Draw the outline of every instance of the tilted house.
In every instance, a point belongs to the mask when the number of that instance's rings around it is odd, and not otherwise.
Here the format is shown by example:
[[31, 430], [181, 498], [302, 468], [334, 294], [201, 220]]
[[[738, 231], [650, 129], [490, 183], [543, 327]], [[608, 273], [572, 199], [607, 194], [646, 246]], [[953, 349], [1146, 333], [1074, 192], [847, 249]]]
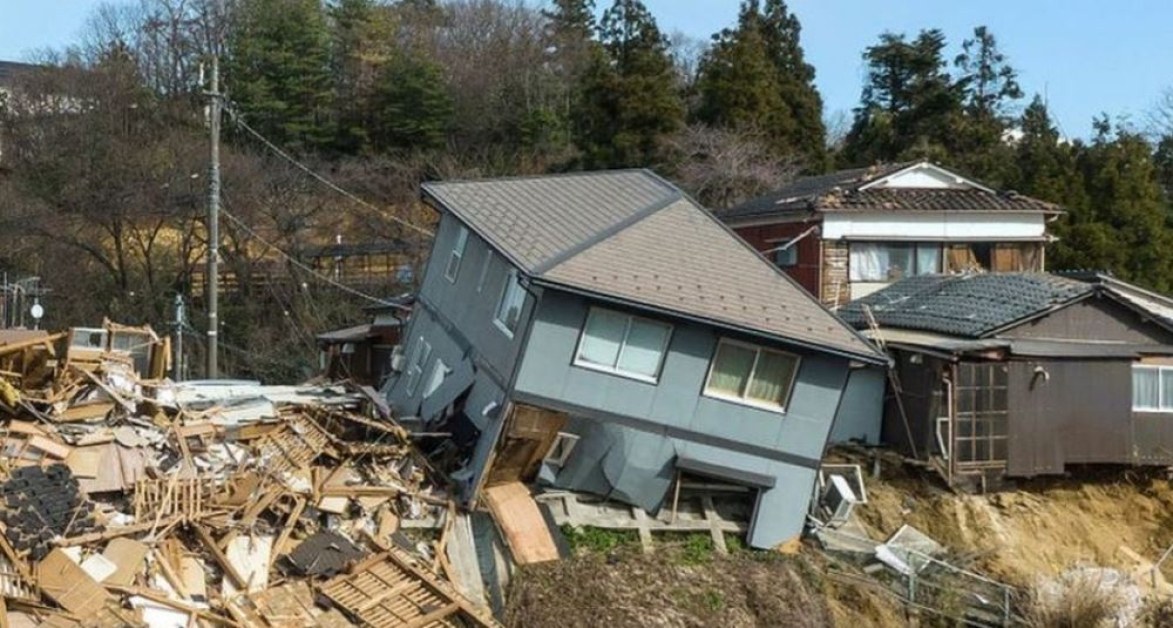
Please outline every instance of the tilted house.
[[775, 192], [718, 213], [724, 222], [826, 304], [835, 308], [907, 276], [970, 271], [1043, 271], [1047, 221], [1061, 212], [1058, 206], [1011, 192], [998, 191], [926, 161], [838, 171], [832, 174], [802, 178]]
[[537, 479], [557, 487], [610, 497], [654, 512], [661, 506], [678, 470], [751, 488], [757, 496], [749, 543], [766, 548], [800, 534], [821, 457], [838, 412], [847, 432], [878, 430], [884, 356], [671, 184], [644, 170], [424, 184], [423, 197], [442, 214], [406, 339], [400, 374], [387, 385], [388, 399], [400, 416], [418, 416], [423, 430], [452, 432], [451, 445], [467, 456], [464, 468], [454, 474], [469, 502], [487, 485]]
[[839, 311], [845, 319], [883, 342], [894, 359], [895, 382], [884, 418], [884, 439], [919, 458], [931, 460], [956, 484], [970, 484], [1000, 478], [1062, 474], [1072, 464], [1170, 465], [1173, 461], [1173, 301], [1104, 275], [1060, 276], [1040, 272], [911, 277], [854, 302]]

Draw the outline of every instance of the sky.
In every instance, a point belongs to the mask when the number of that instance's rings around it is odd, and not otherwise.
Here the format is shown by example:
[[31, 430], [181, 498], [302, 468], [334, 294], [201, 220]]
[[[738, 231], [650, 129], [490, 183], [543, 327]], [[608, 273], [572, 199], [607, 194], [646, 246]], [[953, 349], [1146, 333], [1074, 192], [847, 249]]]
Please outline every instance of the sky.
[[[802, 41], [809, 62], [817, 69], [816, 83], [824, 99], [827, 117], [851, 111], [858, 101], [865, 71], [860, 54], [886, 30], [913, 36], [922, 28], [941, 28], [951, 42], [950, 57], [976, 25], [988, 25], [1019, 75], [1021, 84], [1028, 95], [1043, 94], [1062, 132], [1069, 137], [1088, 137], [1093, 117], [1103, 112], [1143, 127], [1146, 115], [1167, 87], [1173, 87], [1173, 2], [1164, 0], [873, 0], [790, 0], [789, 5], [803, 26]], [[77, 40], [87, 18], [101, 0], [0, 0], [0, 60], [23, 60], [31, 52], [48, 47], [59, 48]], [[701, 40], [735, 22], [739, 0], [644, 0], [664, 32], [678, 31]], [[609, 0], [595, 0], [600, 7], [610, 4]]]

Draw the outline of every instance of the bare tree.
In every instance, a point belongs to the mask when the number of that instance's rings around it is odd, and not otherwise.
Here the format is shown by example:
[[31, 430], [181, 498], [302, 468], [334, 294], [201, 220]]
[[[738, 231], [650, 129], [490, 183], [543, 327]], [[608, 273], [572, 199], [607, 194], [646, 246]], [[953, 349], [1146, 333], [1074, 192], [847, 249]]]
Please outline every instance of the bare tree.
[[671, 147], [677, 158], [676, 177], [678, 182], [702, 203], [714, 209], [723, 209], [778, 188], [792, 180], [801, 169], [796, 160], [776, 157], [762, 144], [748, 135], [701, 125], [690, 125], [673, 140]]

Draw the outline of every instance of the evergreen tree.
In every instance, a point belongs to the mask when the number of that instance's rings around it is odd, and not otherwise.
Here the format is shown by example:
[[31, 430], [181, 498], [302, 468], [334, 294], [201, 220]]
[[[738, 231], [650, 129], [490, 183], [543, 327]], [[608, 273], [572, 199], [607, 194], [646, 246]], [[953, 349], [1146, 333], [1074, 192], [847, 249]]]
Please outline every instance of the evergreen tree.
[[599, 33], [602, 46], [592, 57], [582, 80], [583, 98], [575, 117], [577, 122], [576, 137], [587, 167], [624, 167], [649, 166], [659, 162], [664, 139], [683, 125], [684, 109], [678, 89], [674, 66], [668, 51], [668, 43], [645, 6], [638, 0], [615, 0], [615, 4], [604, 13]]
[[450, 123], [453, 109], [451, 99], [444, 81], [442, 68], [427, 59], [406, 52], [398, 55], [389, 64], [375, 89], [374, 100], [375, 113], [371, 135], [373, 149], [380, 151], [402, 151], [433, 150], [443, 146]]
[[948, 145], [952, 163], [970, 175], [996, 186], [1002, 185], [1012, 174], [1009, 170], [1013, 151], [1005, 139], [1013, 121], [1009, 113], [1011, 103], [1023, 96], [1017, 81], [1017, 73], [997, 46], [996, 37], [984, 26], [975, 27], [973, 38], [963, 41], [962, 51], [953, 62], [958, 73], [955, 86], [963, 100], [962, 110], [953, 116]]
[[556, 95], [553, 100], [557, 106], [530, 112], [522, 124], [521, 132], [524, 145], [529, 147], [560, 146], [568, 149], [571, 142], [571, 118], [574, 112], [580, 109], [583, 100], [582, 83], [589, 66], [599, 51], [600, 44], [593, 39], [596, 28], [595, 15], [595, 4], [593, 0], [552, 0], [553, 8], [541, 11], [546, 21], [545, 44]]
[[320, 0], [242, 0], [237, 6], [229, 41], [229, 56], [225, 69], [227, 90], [230, 98], [237, 104], [251, 126], [278, 144], [294, 150], [314, 150], [326, 147], [334, 140], [330, 64], [330, 45], [324, 8]]
[[331, 71], [333, 75], [337, 129], [336, 148], [344, 154], [357, 154], [368, 148], [372, 106], [371, 95], [374, 79], [389, 57], [390, 31], [378, 27], [387, 22], [386, 12], [372, 0], [338, 0], [330, 9], [332, 42], [331, 51]]
[[948, 155], [947, 145], [953, 118], [961, 109], [961, 98], [947, 71], [944, 55], [945, 37], [940, 30], [925, 30], [910, 42], [903, 34], [884, 33], [879, 44], [867, 48], [863, 56], [868, 66], [868, 75], [842, 157], [848, 165], [865, 165], [877, 162], [920, 157], [945, 161]]
[[797, 157], [807, 170], [817, 172], [824, 169], [826, 160], [825, 131], [821, 118], [822, 108], [821, 99], [813, 85], [814, 70], [803, 61], [803, 53], [798, 41], [799, 24], [781, 0], [768, 0], [764, 16], [758, 0], [743, 0], [737, 28], [724, 30], [714, 36], [714, 44], [702, 59], [698, 84], [700, 101], [696, 117], [705, 123], [734, 130], [766, 145], [778, 156]]

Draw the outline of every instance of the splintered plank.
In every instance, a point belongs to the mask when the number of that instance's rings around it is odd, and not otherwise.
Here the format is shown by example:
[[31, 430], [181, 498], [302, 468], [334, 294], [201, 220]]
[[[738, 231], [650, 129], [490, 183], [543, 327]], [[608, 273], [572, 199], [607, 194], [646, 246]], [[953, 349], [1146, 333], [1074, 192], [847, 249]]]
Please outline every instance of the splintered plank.
[[528, 488], [520, 482], [509, 482], [484, 489], [485, 500], [494, 519], [501, 530], [516, 562], [522, 565], [559, 559], [559, 553], [548, 526]]

